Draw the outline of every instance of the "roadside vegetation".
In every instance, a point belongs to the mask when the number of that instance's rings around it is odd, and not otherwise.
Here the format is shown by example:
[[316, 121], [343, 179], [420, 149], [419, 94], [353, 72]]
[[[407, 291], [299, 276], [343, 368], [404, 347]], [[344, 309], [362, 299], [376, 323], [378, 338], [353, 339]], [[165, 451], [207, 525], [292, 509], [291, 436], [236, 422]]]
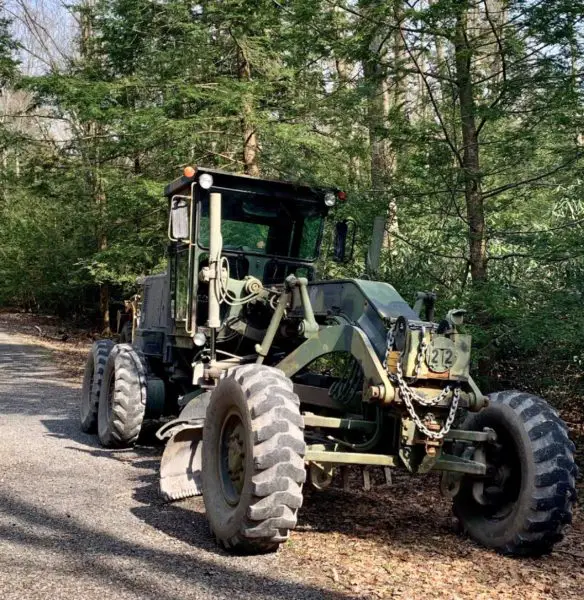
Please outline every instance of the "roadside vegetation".
[[331, 1], [184, 2], [180, 0], [84, 0], [67, 4], [6, 0], [0, 28], [1, 103], [0, 136], [0, 305], [37, 312], [47, 312], [91, 323], [102, 333], [114, 328], [115, 310], [107, 310], [134, 291], [136, 277], [165, 268], [166, 206], [161, 196], [162, 185], [180, 175], [183, 166], [201, 164], [250, 174], [335, 186], [347, 192], [348, 200], [337, 212], [338, 218], [354, 218], [359, 228], [354, 261], [341, 268], [329, 261], [330, 239], [326, 237], [320, 276], [362, 276], [374, 216], [386, 215], [384, 250], [377, 277], [393, 284], [410, 302], [418, 289], [437, 291], [440, 311], [453, 306], [467, 307], [476, 350], [475, 373], [485, 389], [518, 386], [544, 395], [557, 405], [581, 406], [584, 353], [583, 283], [584, 223], [582, 152], [583, 135], [581, 2], [549, 0], [527, 3], [513, 0]]

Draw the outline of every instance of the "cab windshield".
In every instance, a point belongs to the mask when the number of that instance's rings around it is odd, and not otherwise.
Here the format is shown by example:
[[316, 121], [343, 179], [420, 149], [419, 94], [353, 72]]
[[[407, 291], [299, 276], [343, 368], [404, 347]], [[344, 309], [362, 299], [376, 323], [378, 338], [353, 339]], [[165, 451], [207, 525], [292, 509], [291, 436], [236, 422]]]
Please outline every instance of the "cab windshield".
[[[324, 221], [324, 208], [315, 202], [300, 199], [292, 201], [237, 190], [222, 190], [222, 218], [221, 225], [224, 251], [238, 251], [248, 254], [257, 254], [312, 261], [317, 257]], [[200, 189], [199, 243], [204, 249], [209, 247], [209, 191]]]

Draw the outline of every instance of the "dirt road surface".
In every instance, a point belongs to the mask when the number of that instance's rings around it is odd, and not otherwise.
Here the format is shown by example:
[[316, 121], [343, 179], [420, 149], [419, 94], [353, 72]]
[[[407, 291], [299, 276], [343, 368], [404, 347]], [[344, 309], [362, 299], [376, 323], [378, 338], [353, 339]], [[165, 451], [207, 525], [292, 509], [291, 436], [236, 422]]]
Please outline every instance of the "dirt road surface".
[[79, 389], [78, 382], [65, 379], [47, 357], [46, 350], [23, 343], [17, 336], [0, 331], [0, 596], [3, 600], [68, 599], [115, 599], [154, 598], [158, 600], [239, 598], [304, 600], [326, 598], [346, 599], [351, 596], [329, 592], [282, 573], [278, 555], [245, 558], [228, 556], [217, 549], [209, 534], [199, 499], [189, 508], [162, 505], [157, 498], [156, 487], [160, 448], [141, 447], [136, 451], [106, 451], [99, 448], [95, 438], [80, 432], [77, 418]]
[[385, 598], [414, 599], [511, 599], [515, 600], [582, 599], [584, 586], [584, 529], [581, 509], [577, 507], [574, 525], [551, 556], [519, 560], [502, 557], [479, 547], [456, 531], [448, 502], [439, 497], [436, 477], [416, 478], [395, 474], [392, 486], [376, 486], [371, 493], [362, 492], [357, 478], [350, 493], [337, 488], [318, 495], [307, 489], [297, 531], [278, 554], [258, 557], [231, 557], [217, 548], [208, 531], [200, 498], [169, 505], [161, 502], [156, 491], [161, 447], [153, 445], [150, 433], [134, 451], [111, 451], [100, 448], [95, 437], [81, 433], [78, 423], [79, 378], [90, 340], [51, 344], [33, 337], [38, 331], [20, 315], [0, 315], [0, 600], [75, 599], [220, 599], [289, 600], [319, 599], [344, 600]]

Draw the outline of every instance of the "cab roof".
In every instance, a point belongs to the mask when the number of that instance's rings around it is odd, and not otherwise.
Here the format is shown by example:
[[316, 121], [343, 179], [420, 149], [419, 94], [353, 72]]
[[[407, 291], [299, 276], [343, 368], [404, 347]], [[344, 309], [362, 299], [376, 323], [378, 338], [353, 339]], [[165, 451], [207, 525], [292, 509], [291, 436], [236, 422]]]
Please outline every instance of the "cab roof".
[[220, 170], [196, 166], [194, 175], [189, 177], [184, 175], [168, 184], [164, 190], [164, 195], [168, 197], [178, 194], [190, 194], [190, 187], [193, 182], [197, 181], [201, 174], [206, 173], [212, 176], [213, 180], [211, 191], [236, 190], [260, 194], [264, 194], [284, 199], [296, 199], [300, 197], [306, 200], [312, 200], [322, 202], [326, 192], [337, 191], [331, 188], [319, 188], [295, 183], [264, 179], [245, 175], [235, 174]]

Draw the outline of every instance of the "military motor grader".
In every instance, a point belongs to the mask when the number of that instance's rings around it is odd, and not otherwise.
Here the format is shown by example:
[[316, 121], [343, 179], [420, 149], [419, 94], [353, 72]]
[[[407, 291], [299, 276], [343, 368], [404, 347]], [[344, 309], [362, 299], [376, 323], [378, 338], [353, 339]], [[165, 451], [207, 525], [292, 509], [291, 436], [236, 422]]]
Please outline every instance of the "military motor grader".
[[[441, 492], [453, 501], [455, 513], [466, 532], [481, 544], [506, 554], [535, 555], [549, 552], [571, 520], [577, 470], [565, 424], [543, 399], [515, 390], [484, 396], [469, 374], [471, 337], [462, 331], [464, 311], [452, 310], [441, 320], [434, 319], [434, 295], [421, 292], [411, 308], [389, 283], [354, 279], [318, 281], [315, 271], [328, 212], [346, 199], [342, 192], [236, 175], [215, 170], [190, 167], [164, 190], [169, 202], [169, 259], [167, 272], [145, 278], [140, 312], [131, 345], [97, 341], [88, 357], [81, 404], [81, 426], [86, 431], [96, 431], [104, 446], [117, 447], [135, 443], [144, 419], [176, 414], [156, 434], [167, 442], [161, 465], [160, 491], [168, 501], [202, 493], [211, 530], [226, 549], [244, 554], [276, 550], [296, 525], [305, 479], [321, 490], [330, 483], [334, 469], [354, 465], [405, 469], [414, 474], [441, 472]], [[335, 225], [334, 256], [337, 261], [351, 260], [354, 235], [351, 224], [344, 220]], [[379, 240], [379, 227], [371, 237]]]

